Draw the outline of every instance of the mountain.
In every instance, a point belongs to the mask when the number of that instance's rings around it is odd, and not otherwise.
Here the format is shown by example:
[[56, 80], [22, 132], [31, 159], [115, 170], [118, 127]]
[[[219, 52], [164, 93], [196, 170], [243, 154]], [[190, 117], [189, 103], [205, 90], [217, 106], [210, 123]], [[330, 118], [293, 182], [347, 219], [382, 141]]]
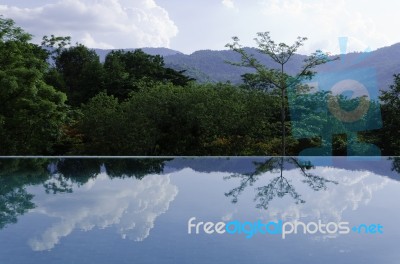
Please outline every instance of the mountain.
[[[400, 58], [400, 43], [391, 46], [382, 48], [368, 53], [355, 52], [340, 56], [340, 60], [334, 61], [316, 68], [317, 72], [334, 72], [347, 71], [356, 69], [369, 68], [375, 70], [376, 74], [376, 81], [380, 90], [387, 90], [389, 85], [393, 83], [393, 74], [400, 73], [400, 61], [395, 58]], [[197, 51], [190, 55], [179, 54], [171, 56], [165, 57], [166, 65], [172, 68], [177, 69], [176, 65], [180, 65], [180, 69], [187, 67], [189, 69], [196, 69], [206, 75], [212, 80], [216, 82], [223, 82], [230, 81], [236, 84], [242, 82], [241, 75], [248, 72], [253, 72], [249, 69], [235, 66], [226, 63], [225, 61], [240, 62], [240, 57], [236, 52], [226, 50], [220, 51], [203, 50]], [[300, 68], [306, 56], [296, 54], [290, 62], [285, 66], [285, 70], [290, 74], [295, 74]], [[264, 55], [259, 53], [255, 48], [247, 48], [247, 52], [254, 55], [259, 61], [271, 68], [277, 68], [278, 65]]]
[[[207, 75], [213, 82], [225, 82], [229, 81], [232, 83], [237, 84], [242, 82], [241, 74], [254, 72], [254, 70], [247, 68], [235, 66], [226, 62], [240, 62], [240, 55], [235, 52], [227, 50], [216, 51], [208, 50], [203, 50], [201, 51], [197, 51], [189, 55], [182, 54], [165, 57], [166, 65], [175, 69], [176, 65], [183, 65], [191, 69], [193, 68]], [[286, 71], [290, 74], [294, 74], [300, 67], [302, 61], [307, 57], [303, 55], [295, 55], [291, 61], [288, 63]], [[272, 60], [260, 54], [253, 48], [246, 48], [247, 52], [254, 55], [260, 62], [272, 68], [276, 68], [277, 67]]]
[[[240, 55], [230, 50], [203, 50], [197, 51], [189, 55], [184, 54], [178, 51], [165, 48], [143, 48], [142, 50], [147, 53], [153, 55], [157, 54], [163, 56], [166, 66], [178, 70], [186, 70], [186, 74], [196, 79], [200, 82], [225, 82], [230, 81], [231, 83], [238, 84], [242, 82], [241, 75], [245, 73], [253, 72], [253, 70], [228, 64], [227, 61], [236, 62], [240, 62]], [[391, 46], [378, 49], [367, 53], [355, 52], [341, 56], [340, 60], [319, 66], [316, 70], [319, 72], [337, 72], [363, 68], [371, 68], [376, 71], [376, 81], [380, 90], [387, 90], [389, 86], [393, 81], [393, 74], [400, 73], [400, 61], [395, 58], [400, 58], [400, 43]], [[295, 54], [292, 60], [285, 65], [285, 70], [290, 74], [296, 73], [300, 68], [303, 61], [308, 56]], [[270, 59], [253, 48], [246, 48], [247, 52], [254, 55], [260, 62], [271, 68], [277, 68], [277, 65]], [[95, 49], [103, 61], [109, 50], [103, 50]], [[135, 49], [126, 49], [130, 51]]]

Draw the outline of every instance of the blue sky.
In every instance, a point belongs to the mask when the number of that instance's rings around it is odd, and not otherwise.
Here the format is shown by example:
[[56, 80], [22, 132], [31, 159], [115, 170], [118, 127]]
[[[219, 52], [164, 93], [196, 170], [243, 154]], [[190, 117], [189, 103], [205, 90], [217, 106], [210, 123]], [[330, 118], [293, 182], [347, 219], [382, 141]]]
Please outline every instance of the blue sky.
[[221, 50], [230, 41], [232, 36], [238, 36], [246, 46], [255, 46], [253, 39], [257, 32], [270, 31], [273, 39], [279, 42], [291, 43], [299, 36], [304, 36], [309, 38], [299, 53], [309, 53], [317, 49], [333, 53], [339, 53], [338, 37], [349, 37], [348, 51], [363, 51], [369, 48], [374, 49], [400, 42], [400, 31], [397, 27], [399, 19], [400, 1], [386, 0], [370, 2], [363, 0], [188, 0], [36, 0], [0, 0], [0, 14], [13, 19], [29, 32], [35, 35], [34, 41], [39, 42], [42, 36], [51, 34], [72, 36], [74, 42], [79, 42], [93, 48], [127, 48], [150, 47], [168, 47], [188, 54], [196, 50], [205, 49]]

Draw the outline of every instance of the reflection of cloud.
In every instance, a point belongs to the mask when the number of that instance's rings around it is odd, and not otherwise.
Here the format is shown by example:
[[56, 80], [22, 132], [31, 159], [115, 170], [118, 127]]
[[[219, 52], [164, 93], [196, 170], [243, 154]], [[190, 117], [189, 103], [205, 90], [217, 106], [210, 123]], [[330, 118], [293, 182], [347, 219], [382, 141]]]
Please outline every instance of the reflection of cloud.
[[235, 5], [233, 1], [233, 0], [223, 0], [222, 3], [225, 7], [233, 9], [234, 7], [235, 9]]
[[141, 180], [131, 179], [116, 179], [110, 180], [105, 174], [101, 174], [90, 183], [90, 188], [76, 188], [73, 194], [68, 194], [46, 197], [42, 200], [37, 202], [38, 208], [37, 212], [43, 213], [49, 216], [58, 218], [61, 220], [45, 231], [40, 238], [30, 239], [29, 244], [33, 250], [37, 251], [48, 250], [54, 247], [62, 237], [66, 237], [74, 230], [78, 228], [86, 231], [96, 228], [104, 229], [111, 226], [115, 226], [122, 238], [127, 238], [136, 241], [142, 241], [149, 236], [150, 230], [154, 227], [154, 223], [157, 217], [168, 210], [170, 202], [173, 201], [178, 191], [177, 187], [171, 184], [169, 176], [155, 175], [150, 175]]
[[267, 211], [267, 218], [275, 220], [279, 219], [288, 220], [299, 220], [302, 218], [307, 218], [320, 219], [326, 221], [341, 221], [344, 210], [357, 210], [361, 204], [367, 205], [371, 200], [374, 192], [382, 189], [390, 182], [389, 178], [377, 175], [368, 171], [353, 171], [329, 167], [317, 167], [309, 172], [311, 172], [316, 175], [323, 176], [328, 179], [338, 182], [338, 185], [328, 184], [327, 190], [316, 191], [311, 191], [305, 187], [305, 183], [299, 183], [302, 178], [298, 170], [290, 170], [284, 172], [284, 176], [291, 180], [295, 188], [302, 196], [306, 203], [297, 205], [292, 203], [288, 206], [276, 206], [270, 205]]

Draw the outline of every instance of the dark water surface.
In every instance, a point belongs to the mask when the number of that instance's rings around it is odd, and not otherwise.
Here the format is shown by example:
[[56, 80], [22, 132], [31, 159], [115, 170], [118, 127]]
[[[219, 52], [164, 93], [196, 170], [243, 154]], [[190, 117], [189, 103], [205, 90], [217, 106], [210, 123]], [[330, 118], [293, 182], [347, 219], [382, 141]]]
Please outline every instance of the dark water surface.
[[[300, 160], [293, 158], [233, 158], [120, 159], [0, 159], [0, 263], [10, 264], [49, 263], [215, 263], [387, 263], [399, 264], [400, 259], [399, 243], [400, 239], [400, 160], [396, 158], [332, 158], [312, 157]], [[332, 223], [330, 232], [311, 232], [304, 234], [300, 226], [298, 234], [288, 233], [284, 240], [281, 233], [258, 232], [250, 234], [258, 223], [280, 223]], [[199, 234], [195, 234], [195, 227], [188, 234], [188, 221], [193, 217], [197, 218], [191, 223], [208, 222], [236, 223], [230, 228], [237, 233], [207, 234], [199, 225]], [[334, 226], [346, 222], [350, 232], [340, 233]], [[240, 225], [243, 231], [233, 230]]]

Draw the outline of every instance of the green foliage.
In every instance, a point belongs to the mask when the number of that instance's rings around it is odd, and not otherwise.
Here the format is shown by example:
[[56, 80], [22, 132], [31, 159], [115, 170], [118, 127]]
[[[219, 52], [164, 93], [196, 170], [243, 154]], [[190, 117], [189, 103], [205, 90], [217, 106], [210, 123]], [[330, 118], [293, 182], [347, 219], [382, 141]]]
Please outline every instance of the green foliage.
[[0, 41], [3, 42], [22, 42], [26, 43], [27, 41], [31, 40], [32, 36], [28, 33], [25, 32], [22, 28], [15, 26], [15, 22], [11, 19], [4, 19], [0, 14]]
[[379, 131], [375, 131], [374, 141], [378, 141], [377, 144], [381, 146], [383, 155], [398, 155], [400, 152], [400, 118], [399, 114], [400, 110], [400, 74], [394, 74], [394, 82], [387, 91], [383, 91], [380, 98], [382, 102], [381, 108], [383, 120], [383, 128]]
[[83, 154], [99, 155], [107, 153], [118, 153], [118, 146], [120, 138], [119, 134], [122, 134], [118, 130], [121, 125], [120, 125], [123, 121], [120, 115], [120, 106], [117, 99], [113, 96], [109, 96], [103, 92], [90, 99], [88, 103], [82, 107], [82, 111], [83, 115], [78, 124], [78, 129], [84, 136], [82, 148], [85, 150], [74, 150]]
[[95, 95], [104, 89], [104, 73], [103, 66], [100, 62], [99, 56], [94, 51], [89, 49], [83, 45], [79, 44], [77, 46], [71, 47], [58, 52], [59, 54], [53, 58], [55, 58], [55, 68], [49, 71], [46, 80], [51, 84], [61, 91], [66, 93], [68, 97], [68, 103], [73, 106], [79, 106], [83, 103], [85, 103]]
[[186, 87], [181, 87], [170, 84], [159, 84], [132, 94], [128, 100], [119, 103], [115, 97], [101, 93], [93, 98], [82, 109], [83, 116], [79, 123], [79, 129], [85, 137], [82, 151], [77, 154], [118, 155], [256, 155], [275, 154], [276, 147], [274, 137], [278, 119], [273, 113], [272, 109], [278, 105], [275, 98], [258, 91], [250, 91], [226, 84], [191, 85]]
[[137, 91], [144, 86], [151, 85], [156, 82], [165, 83], [170, 82], [175, 85], [184, 86], [188, 84], [192, 79], [183, 75], [183, 71], [176, 71], [172, 69], [164, 67], [164, 61], [162, 57], [158, 55], [155, 56], [144, 53], [142, 50], [138, 49], [132, 52], [130, 51], [126, 52], [122, 50], [113, 51], [108, 54], [105, 60], [104, 67], [106, 75], [105, 87], [106, 86], [107, 93], [115, 96], [120, 99], [124, 99], [128, 98], [129, 93], [133, 91]]
[[30, 35], [14, 25], [13, 21], [6, 19], [0, 19], [0, 55], [0, 155], [49, 154], [52, 150], [52, 146], [60, 139], [60, 127], [62, 126], [65, 116], [65, 107], [64, 103], [66, 99], [65, 94], [58, 92], [44, 81], [44, 75], [47, 69], [48, 65], [46, 61], [47, 57], [47, 53], [36, 45], [29, 43]]
[[244, 84], [241, 86], [247, 89], [256, 89], [265, 92], [270, 92], [274, 87], [271, 83], [265, 82], [262, 77], [257, 74], [248, 73], [244, 74], [243, 73], [242, 77]]
[[[311, 140], [300, 146], [299, 150], [313, 146], [325, 146], [333, 143], [333, 149], [334, 155], [347, 155], [346, 145], [352, 144], [353, 150], [359, 153], [366, 153], [368, 146], [357, 143], [368, 141], [360, 135], [359, 138], [345, 137], [353, 131], [356, 131], [358, 127], [370, 127], [370, 123], [379, 121], [371, 118], [366, 114], [361, 117], [357, 122], [344, 122], [338, 119], [332, 114], [332, 110], [326, 107], [327, 102], [334, 100], [337, 101], [340, 108], [346, 111], [352, 111], [365, 101], [364, 97], [351, 99], [341, 95], [333, 97], [329, 91], [321, 91], [313, 93], [295, 93], [292, 88], [289, 92], [291, 93], [293, 105], [291, 107], [291, 118], [294, 120], [302, 120], [290, 122], [296, 129], [292, 132], [296, 134], [296, 138], [310, 138]], [[369, 111], [374, 112], [375, 109], [380, 107], [379, 102], [373, 101], [368, 101]], [[326, 137], [321, 139], [312, 138], [316, 135], [336, 135], [330, 138]], [[332, 151], [326, 148], [326, 153], [321, 153], [324, 155], [332, 155]]]
[[[187, 76], [192, 80], [194, 81], [194, 80], [198, 83], [203, 83], [201, 84], [208, 83], [216, 83], [216, 81], [214, 81], [206, 74], [197, 68], [195, 67], [189, 66], [184, 63], [180, 64], [176, 64], [172, 63], [174, 64], [168, 64], [168, 67], [175, 70], [176, 71]], [[172, 56], [167, 56], [166, 60], [170, 58]]]
[[67, 36], [68, 37], [63, 37], [51, 35], [50, 38], [48, 36], [44, 36], [42, 40], [41, 46], [45, 49], [46, 49], [49, 55], [51, 55], [52, 60], [55, 61], [60, 55], [64, 48], [70, 45], [71, 37]]

